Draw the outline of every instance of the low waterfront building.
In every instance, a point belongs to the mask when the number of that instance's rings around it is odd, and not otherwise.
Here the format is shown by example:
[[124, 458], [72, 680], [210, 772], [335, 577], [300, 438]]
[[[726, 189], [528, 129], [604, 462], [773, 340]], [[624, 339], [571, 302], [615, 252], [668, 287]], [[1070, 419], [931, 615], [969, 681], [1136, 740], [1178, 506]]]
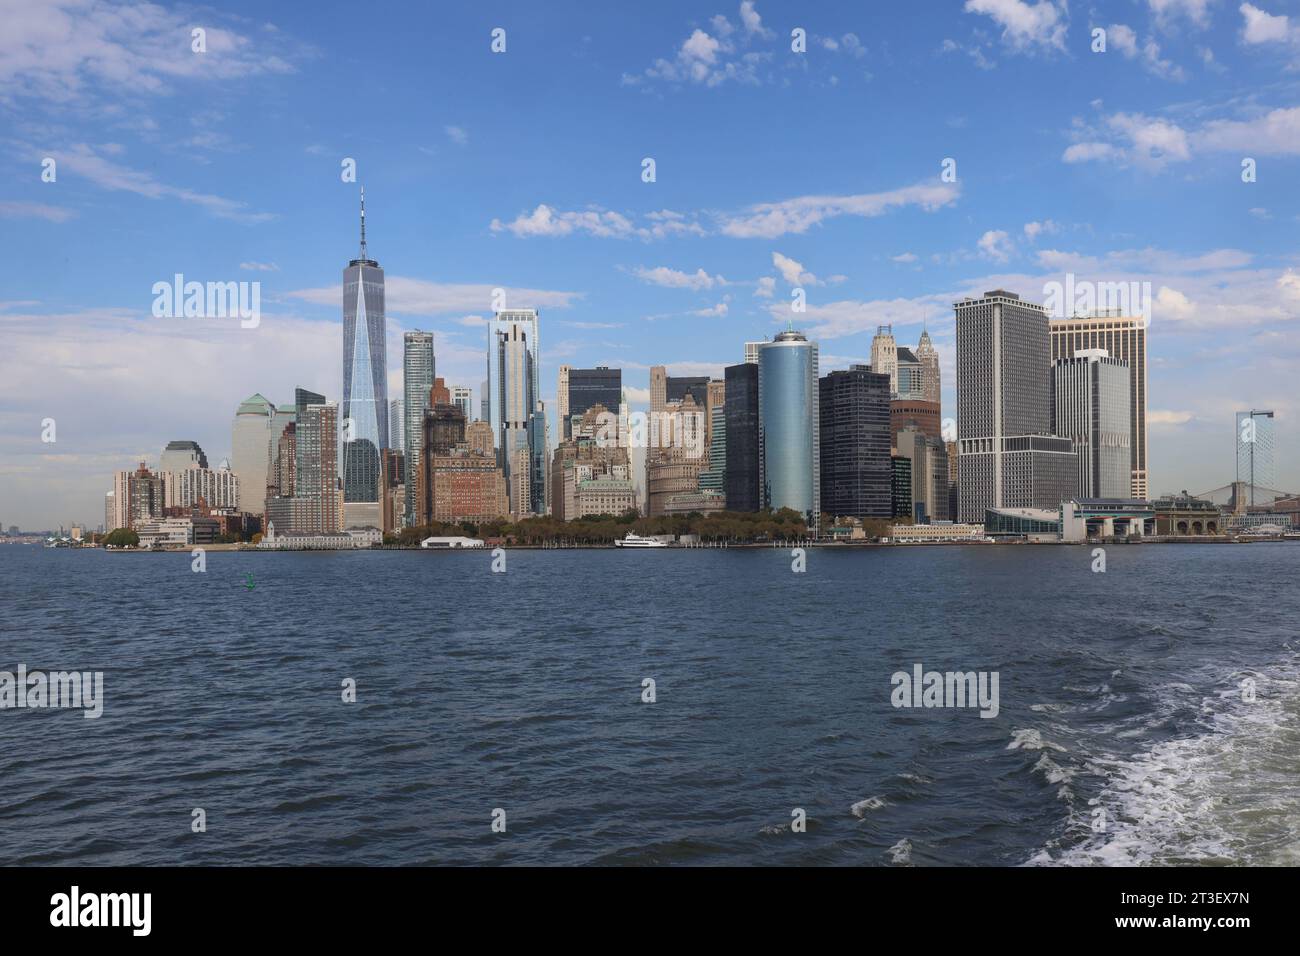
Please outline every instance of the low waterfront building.
[[214, 543], [220, 533], [220, 523], [213, 519], [200, 516], [188, 517], [161, 518], [137, 523], [134, 529], [139, 537], [139, 547], [144, 548], [159, 546], [181, 547]]
[[890, 536], [894, 543], [903, 544], [938, 543], [973, 542], [983, 542], [987, 540], [984, 526], [978, 524], [947, 522], [938, 522], [931, 524], [896, 525], [892, 527]]
[[485, 547], [485, 542], [480, 539], [458, 536], [432, 536], [421, 540], [421, 548], [426, 549], [444, 550], [467, 549], [481, 549]]
[[266, 534], [257, 546], [261, 550], [344, 550], [373, 547], [382, 543], [382, 533], [376, 528], [350, 528], [345, 531], [322, 533], [289, 532], [281, 534], [276, 532], [274, 522], [269, 522]]
[[1134, 499], [1120, 498], [1095, 498], [1091, 499], [1073, 499], [1063, 502], [1060, 511], [1062, 540], [1079, 542], [1091, 539], [1124, 538], [1138, 538], [1153, 534], [1156, 526], [1156, 514], [1148, 502]]
[[1017, 538], [1033, 541], [1060, 541], [1062, 524], [1060, 512], [1044, 509], [1020, 508], [987, 508], [984, 529], [986, 535], [995, 539]]
[[1157, 535], [1173, 537], [1192, 536], [1217, 536], [1223, 533], [1223, 521], [1219, 506], [1210, 501], [1192, 496], [1185, 491], [1177, 495], [1168, 495], [1150, 502], [1155, 516], [1155, 531]]

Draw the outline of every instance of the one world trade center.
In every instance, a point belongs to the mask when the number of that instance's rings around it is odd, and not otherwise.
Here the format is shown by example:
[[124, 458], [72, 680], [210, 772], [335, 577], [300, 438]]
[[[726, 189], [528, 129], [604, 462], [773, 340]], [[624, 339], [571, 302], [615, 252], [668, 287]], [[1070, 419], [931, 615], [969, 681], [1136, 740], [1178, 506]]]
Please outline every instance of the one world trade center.
[[360, 256], [350, 261], [343, 274], [343, 370], [342, 443], [344, 502], [371, 502], [379, 500], [380, 451], [389, 447], [386, 374], [385, 283], [383, 270], [376, 261], [368, 257], [365, 232], [365, 204], [363, 187], [361, 193]]

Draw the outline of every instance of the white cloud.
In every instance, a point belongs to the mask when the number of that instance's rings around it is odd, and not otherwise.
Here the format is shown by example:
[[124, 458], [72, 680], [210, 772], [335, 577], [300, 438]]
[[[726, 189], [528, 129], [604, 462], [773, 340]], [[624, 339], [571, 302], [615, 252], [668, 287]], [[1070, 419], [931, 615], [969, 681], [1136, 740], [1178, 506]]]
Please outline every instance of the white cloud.
[[1247, 120], [1216, 120], [1208, 123], [1195, 135], [1199, 147], [1211, 150], [1237, 152], [1251, 156], [1300, 156], [1300, 106], [1282, 109], [1275, 109], [1263, 115]]
[[909, 252], [906, 252], [890, 257], [893, 262], [906, 264], [916, 262], [918, 257], [913, 253]]
[[1071, 163], [1113, 159], [1122, 156], [1122, 151], [1111, 144], [1099, 142], [1084, 142], [1071, 145], [1063, 153], [1062, 158], [1064, 162]]
[[1157, 409], [1152, 409], [1147, 412], [1146, 420], [1149, 425], [1155, 427], [1176, 426], [1188, 423], [1194, 417], [1191, 411], [1181, 411]]
[[1032, 242], [1037, 240], [1040, 235], [1046, 235], [1058, 233], [1060, 230], [1060, 225], [1050, 219], [1040, 221], [1033, 221], [1024, 224], [1023, 229], [1024, 234], [1028, 240]]
[[538, 205], [532, 213], [522, 213], [509, 223], [493, 218], [489, 227], [495, 232], [508, 232], [519, 238], [560, 237], [580, 233], [600, 238], [639, 239], [647, 240], [686, 235], [704, 235], [705, 229], [693, 219], [671, 210], [662, 210], [645, 214], [646, 223], [639, 225], [624, 214], [596, 207], [581, 211], [559, 211], [544, 203]]
[[828, 219], [849, 215], [869, 218], [879, 216], [892, 209], [915, 205], [927, 211], [933, 211], [956, 201], [960, 193], [956, 184], [923, 183], [882, 192], [842, 196], [804, 196], [772, 203], [756, 204], [739, 213], [722, 217], [721, 233], [738, 238], [775, 238], [789, 233], [802, 234], [810, 227]]
[[1065, 39], [1068, 27], [1066, 3], [1062, 0], [1059, 6], [1052, 0], [1039, 0], [1033, 4], [1019, 0], [967, 0], [964, 7], [966, 12], [990, 16], [1001, 28], [1003, 40], [1015, 50], [1044, 49], [1065, 50]]
[[[75, 144], [67, 149], [54, 151], [51, 155], [58, 161], [60, 172], [67, 170], [90, 181], [103, 188], [114, 191], [127, 191], [151, 199], [170, 198], [198, 206], [217, 217], [245, 223], [260, 223], [275, 218], [274, 214], [252, 211], [247, 203], [160, 182], [151, 173], [134, 169], [108, 160], [98, 154], [94, 148], [86, 144]], [[105, 151], [111, 154], [119, 151], [110, 149]]]
[[192, 14], [149, 3], [121, 4], [81, 0], [45, 0], [37, 4], [5, 4], [0, 41], [0, 100], [26, 96], [93, 109], [107, 93], [164, 94], [178, 81], [234, 80], [262, 74], [292, 73], [293, 67], [278, 54], [294, 44], [278, 35], [273, 54], [269, 43], [222, 27], [205, 18], [207, 53], [197, 54], [191, 51]]
[[755, 34], [769, 39], [774, 35], [772, 31], [763, 27], [761, 17], [756, 10], [754, 0], [742, 0], [739, 11], [739, 16], [747, 34]]
[[728, 303], [725, 300], [710, 308], [702, 309], [692, 312], [693, 315], [704, 317], [725, 317], [728, 312]]
[[264, 263], [253, 261], [241, 262], [239, 266], [240, 270], [251, 271], [276, 272], [280, 271], [279, 266], [274, 263]]
[[1116, 49], [1127, 59], [1140, 61], [1144, 69], [1156, 76], [1179, 81], [1185, 79], [1185, 72], [1170, 61], [1161, 57], [1161, 49], [1154, 37], [1150, 37], [1141, 45], [1136, 34], [1129, 26], [1122, 24], [1113, 24], [1107, 28], [1107, 36], [1110, 46]]
[[1210, 0], [1148, 0], [1148, 5], [1152, 13], [1162, 25], [1167, 25], [1169, 21], [1179, 16], [1184, 16], [1197, 26], [1206, 26], [1209, 19], [1208, 7]]
[[775, 291], [775, 279], [770, 276], [765, 276], [758, 279], [755, 291], [753, 296], [764, 298], [772, 298]]
[[775, 251], [771, 254], [773, 263], [787, 283], [792, 286], [813, 285], [822, 285], [823, 283], [812, 273], [805, 271], [802, 264]]
[[644, 223], [639, 223], [620, 213], [596, 207], [581, 211], [560, 211], [544, 203], [508, 222], [493, 218], [489, 227], [495, 232], [508, 232], [519, 238], [560, 237], [581, 233], [595, 237], [650, 240], [676, 236], [702, 236], [714, 231], [735, 238], [774, 238], [791, 233], [801, 233], [825, 220], [842, 216], [877, 217], [893, 209], [914, 206], [933, 211], [956, 201], [961, 192], [956, 184], [923, 183], [876, 193], [841, 196], [804, 196], [776, 202], [755, 204], [733, 213], [708, 213], [715, 221], [711, 230], [699, 223], [698, 216], [663, 210], [646, 214]]
[[494, 231], [508, 231], [520, 238], [565, 236], [577, 232], [584, 232], [593, 236], [626, 238], [635, 235], [635, 227], [627, 217], [612, 211], [596, 209], [579, 212], [559, 212], [545, 204], [539, 204], [531, 214], [521, 214], [508, 224], [493, 218], [490, 228]]
[[761, 82], [759, 67], [773, 57], [771, 51], [748, 48], [757, 41], [774, 39], [775, 33], [764, 26], [752, 0], [745, 0], [739, 7], [740, 29], [723, 15], [716, 15], [709, 20], [710, 32], [697, 27], [679, 46], [671, 58], [658, 58], [640, 74], [622, 74], [622, 85], [636, 86], [655, 81], [684, 86], [689, 85], [716, 87], [728, 82], [757, 85]]
[[66, 222], [78, 215], [75, 211], [67, 208], [29, 201], [0, 201], [0, 217], [5, 219], [36, 218], [56, 223]]
[[468, 134], [462, 127], [451, 125], [447, 125], [444, 129], [449, 139], [455, 144], [461, 146], [467, 145], [469, 139]]
[[727, 285], [726, 280], [720, 275], [712, 276], [700, 268], [693, 274], [662, 266], [651, 269], [639, 266], [633, 273], [646, 283], [667, 288], [685, 288], [697, 291], [712, 288], [716, 285]]
[[1137, 114], [1116, 113], [1106, 119], [1104, 128], [1100, 133], [1120, 142], [1086, 141], [1069, 146], [1062, 154], [1063, 162], [1072, 163], [1098, 160], [1115, 161], [1125, 165], [1134, 165], [1156, 171], [1173, 162], [1183, 162], [1191, 157], [1191, 149], [1186, 131], [1171, 121]]
[[1249, 44], [1257, 44], [1286, 41], [1289, 35], [1289, 18], [1285, 15], [1273, 15], [1249, 3], [1242, 3], [1239, 8], [1244, 20], [1243, 29], [1243, 40]]
[[1014, 246], [1006, 232], [1001, 230], [990, 230], [985, 232], [977, 242], [977, 246], [981, 255], [994, 261], [1003, 262], [1007, 261], [1014, 252]]

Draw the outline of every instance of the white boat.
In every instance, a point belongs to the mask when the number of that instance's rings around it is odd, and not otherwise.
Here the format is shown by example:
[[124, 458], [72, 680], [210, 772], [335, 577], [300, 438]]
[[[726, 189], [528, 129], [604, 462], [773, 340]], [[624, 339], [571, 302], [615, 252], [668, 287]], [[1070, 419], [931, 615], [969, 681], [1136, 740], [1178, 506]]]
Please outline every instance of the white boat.
[[664, 548], [668, 547], [668, 543], [651, 538], [642, 537], [632, 532], [628, 532], [625, 538], [614, 540], [615, 546], [629, 548]]

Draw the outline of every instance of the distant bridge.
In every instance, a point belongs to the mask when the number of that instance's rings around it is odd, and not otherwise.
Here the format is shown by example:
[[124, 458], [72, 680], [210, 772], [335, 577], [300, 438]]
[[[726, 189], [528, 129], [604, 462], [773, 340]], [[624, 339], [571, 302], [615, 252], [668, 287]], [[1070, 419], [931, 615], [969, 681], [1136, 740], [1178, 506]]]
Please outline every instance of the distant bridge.
[[[1296, 493], [1255, 485], [1243, 484], [1243, 491], [1247, 503], [1252, 502], [1256, 505], [1270, 504], [1277, 498], [1295, 497]], [[1196, 497], [1209, 500], [1217, 505], [1226, 506], [1230, 504], [1233, 493], [1233, 482], [1197, 495]]]

